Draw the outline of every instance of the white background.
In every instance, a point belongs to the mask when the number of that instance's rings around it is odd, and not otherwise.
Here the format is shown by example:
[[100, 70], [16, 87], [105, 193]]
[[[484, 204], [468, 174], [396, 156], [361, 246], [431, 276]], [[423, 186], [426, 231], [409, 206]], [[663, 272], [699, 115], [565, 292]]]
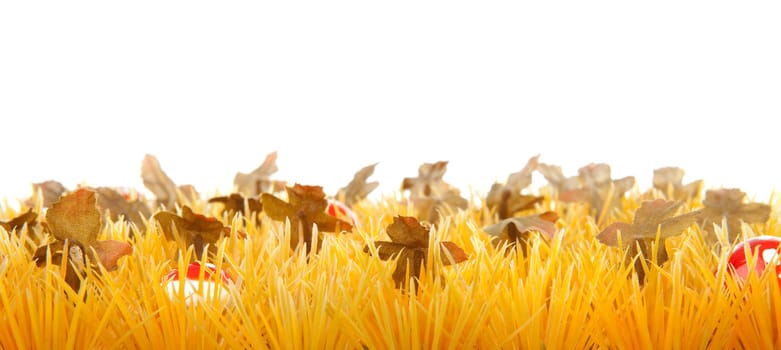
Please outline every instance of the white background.
[[[481, 193], [539, 153], [543, 162], [563, 165], [565, 173], [573, 176], [579, 167], [591, 162], [610, 162], [615, 178], [635, 174], [642, 189], [648, 188], [654, 168], [675, 164], [687, 170], [686, 181], [704, 177], [707, 187], [737, 186], [762, 199], [781, 184], [778, 118], [781, 112], [781, 7], [778, 2], [596, 1], [563, 2], [409, 1], [298, 2], [108, 1], [76, 2], [4, 1], [0, 7], [0, 197], [27, 197], [30, 183], [56, 178], [70, 188], [78, 184], [142, 187], [138, 169], [145, 153], [155, 154], [174, 182], [195, 184], [202, 192], [229, 191], [236, 171], [252, 171], [270, 151], [279, 150], [279, 179], [322, 185], [331, 193], [348, 182], [359, 167], [379, 161], [374, 178], [382, 182], [380, 194], [397, 190], [404, 176], [415, 176], [419, 163], [450, 160], [446, 180], [468, 191], [470, 186]], [[533, 186], [545, 184], [539, 177]]]

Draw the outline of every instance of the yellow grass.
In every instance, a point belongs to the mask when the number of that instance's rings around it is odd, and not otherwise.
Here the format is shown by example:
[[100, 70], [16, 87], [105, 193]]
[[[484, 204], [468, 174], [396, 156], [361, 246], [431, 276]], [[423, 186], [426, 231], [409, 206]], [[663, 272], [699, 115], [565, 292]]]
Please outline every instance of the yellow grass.
[[[620, 210], [601, 219], [600, 227], [581, 205], [547, 201], [537, 210], [556, 210], [560, 216], [557, 236], [549, 242], [535, 234], [525, 252], [503, 245], [495, 246], [480, 227], [493, 222], [490, 213], [476, 208], [444, 216], [431, 239], [430, 256], [438, 256], [436, 240], [450, 240], [463, 247], [471, 259], [463, 263], [446, 267], [435, 261], [424, 269], [419, 283], [406, 290], [397, 289], [391, 277], [395, 261], [383, 261], [361, 251], [368, 242], [388, 239], [383, 229], [395, 215], [413, 213], [395, 196], [360, 203], [356, 211], [362, 221], [352, 234], [320, 234], [323, 245], [308, 259], [303, 249], [290, 250], [286, 226], [262, 215], [260, 228], [251, 219], [226, 220], [233, 229], [248, 232], [246, 241], [234, 235], [219, 242], [219, 254], [208, 259], [232, 275], [237, 284], [228, 287], [232, 298], [222, 305], [218, 299], [187, 307], [183, 299], [169, 299], [160, 281], [172, 268], [183, 268], [193, 255], [192, 248], [183, 252], [177, 242], [166, 242], [154, 228], [130, 241], [130, 228], [121, 222], [107, 225], [101, 237], [133, 242], [134, 254], [121, 259], [117, 271], [89, 273], [78, 295], [63, 281], [64, 269], [56, 265], [40, 268], [30, 258], [41, 237], [0, 232], [0, 349], [91, 349], [95, 348], [170, 349], [232, 348], [237, 349], [500, 349], [570, 349], [595, 348], [646, 349], [719, 349], [730, 348], [769, 349], [781, 347], [781, 294], [772, 273], [751, 278], [743, 288], [727, 276], [726, 265], [729, 243], [717, 252], [706, 247], [695, 225], [680, 237], [667, 241], [671, 259], [662, 266], [648, 265], [647, 282], [641, 287], [621, 250], [600, 244], [594, 237], [602, 227], [617, 220], [630, 220], [642, 197], [636, 192], [623, 202]], [[781, 226], [775, 210], [767, 224], [746, 226], [747, 235], [781, 235]], [[202, 203], [197, 209], [215, 215], [217, 208]], [[5, 219], [17, 214], [4, 205], [0, 218]], [[702, 205], [695, 200], [685, 207], [697, 208]]]

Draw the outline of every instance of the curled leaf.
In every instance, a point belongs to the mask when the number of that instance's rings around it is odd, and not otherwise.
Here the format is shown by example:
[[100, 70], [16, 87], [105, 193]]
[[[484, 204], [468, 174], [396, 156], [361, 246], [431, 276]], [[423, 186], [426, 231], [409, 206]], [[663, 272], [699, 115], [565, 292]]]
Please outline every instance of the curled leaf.
[[415, 210], [416, 216], [420, 219], [429, 222], [436, 222], [439, 218], [441, 213], [452, 213], [458, 209], [465, 209], [468, 205], [468, 201], [460, 196], [459, 192], [457, 190], [446, 193], [439, 197], [422, 197], [410, 198]]
[[[117, 260], [121, 257], [132, 253], [132, 247], [128, 243], [111, 240], [98, 241], [97, 237], [101, 227], [101, 217], [96, 205], [96, 196], [94, 191], [85, 188], [81, 188], [67, 195], [62, 196], [59, 201], [53, 204], [46, 214], [47, 227], [51, 234], [55, 237], [56, 241], [38, 249], [33, 258], [39, 265], [45, 260], [46, 252], [50, 250], [55, 264], [61, 263], [62, 251], [67, 247], [70, 260], [74, 263], [80, 262], [76, 269], [68, 273], [82, 274], [83, 270], [80, 266], [85, 265], [88, 256], [93, 268], [98, 263], [108, 270], [115, 270]], [[80, 278], [75, 278], [66, 274], [66, 279], [74, 290], [78, 290]]]
[[683, 204], [681, 201], [668, 201], [661, 199], [657, 199], [652, 201], [644, 201], [635, 213], [634, 221], [630, 224], [620, 223], [614, 223], [609, 226], [598, 235], [598, 239], [605, 244], [616, 246], [618, 242], [617, 236], [617, 232], [621, 230], [621, 235], [624, 246], [632, 245], [634, 240], [654, 240], [658, 234], [660, 238], [664, 239], [680, 234], [693, 224], [699, 216], [699, 212], [691, 212], [677, 216], [674, 215]]
[[[656, 264], [662, 265], [668, 257], [665, 247], [665, 242], [667, 238], [680, 234], [697, 221], [700, 212], [691, 212], [676, 216], [675, 215], [679, 208], [684, 204], [680, 201], [668, 201], [661, 199], [650, 201], [644, 201], [635, 213], [633, 223], [613, 223], [603, 230], [597, 237], [603, 244], [618, 246], [620, 241], [622, 248], [629, 249], [630, 254], [627, 255], [627, 259], [632, 260], [639, 254], [640, 258], [650, 262], [653, 255], [651, 250], [652, 244], [659, 237], [656, 254], [657, 258]], [[635, 270], [641, 282], [644, 280], [645, 273], [640, 260], [635, 260]], [[617, 238], [620, 233], [621, 239]]]
[[615, 180], [611, 178], [611, 170], [609, 165], [602, 163], [592, 163], [579, 169], [576, 186], [573, 178], [564, 178], [559, 167], [540, 164], [541, 171], [551, 185], [558, 189], [559, 199], [566, 202], [588, 202], [591, 209], [599, 219], [599, 224], [606, 213], [611, 211], [620, 204], [620, 200], [626, 192], [630, 190], [635, 184], [635, 178], [630, 176]]
[[243, 213], [246, 217], [252, 213], [258, 213], [262, 211], [262, 205], [259, 199], [253, 198], [246, 198], [239, 193], [233, 193], [228, 196], [213, 197], [207, 202], [212, 203], [220, 203], [224, 206], [220, 213], [223, 214], [227, 212], [229, 217], [233, 217], [237, 213]]
[[[373, 243], [381, 260], [388, 260], [395, 256], [398, 257], [393, 275], [397, 287], [403, 287], [408, 277], [413, 277], [416, 281], [419, 277], [421, 267], [425, 266], [428, 254], [429, 229], [420, 224], [414, 217], [396, 216], [391, 224], [386, 227], [386, 232], [392, 241], [377, 241]], [[468, 259], [467, 254], [453, 242], [444, 241], [440, 243], [440, 259], [444, 265], [463, 262]], [[371, 252], [369, 245], [363, 248], [366, 253]]]
[[622, 196], [634, 186], [635, 178], [630, 176], [615, 180], [611, 178], [611, 170], [609, 165], [603, 163], [595, 164], [592, 163], [579, 169], [579, 176], [584, 194], [586, 199], [596, 211], [597, 215], [601, 214], [603, 209], [611, 210], [619, 204]]
[[285, 181], [270, 180], [271, 175], [277, 172], [278, 168], [276, 163], [277, 157], [277, 152], [275, 151], [268, 154], [262, 164], [250, 173], [237, 173], [234, 179], [234, 184], [236, 191], [247, 197], [254, 197], [264, 193], [275, 193], [281, 191], [285, 186]]
[[155, 156], [147, 154], [142, 163], [141, 175], [145, 187], [151, 191], [156, 197], [156, 207], [164, 206], [166, 208], [172, 208], [178, 203], [183, 205], [186, 203], [180, 200], [179, 193], [184, 197], [182, 199], [191, 202], [198, 198], [199, 194], [192, 185], [182, 185], [177, 187], [175, 183], [162, 169], [159, 162]]
[[[84, 246], [75, 241], [69, 240], [63, 241], [55, 241], [47, 245], [42, 246], [37, 249], [33, 256], [33, 260], [39, 268], [46, 265], [47, 259], [47, 254], [51, 254], [51, 264], [62, 266], [63, 261], [67, 261], [66, 271], [64, 278], [65, 282], [76, 292], [80, 289], [81, 282], [84, 277], [85, 269], [87, 264]], [[68, 251], [67, 259], [64, 259], [64, 252]]]
[[296, 184], [292, 187], [287, 187], [288, 198], [289, 202], [285, 202], [271, 194], [263, 193], [261, 199], [266, 214], [275, 221], [282, 221], [289, 220], [291, 225], [291, 236], [290, 240], [292, 250], [304, 243], [307, 253], [311, 252], [312, 246], [312, 224], [317, 225], [318, 231], [335, 232], [352, 230], [351, 224], [328, 215], [326, 211], [328, 204], [325, 194], [320, 186], [308, 186]]
[[414, 217], [396, 216], [391, 224], [386, 227], [386, 232], [393, 242], [406, 246], [424, 248], [428, 246], [429, 236], [429, 229], [423, 226]]
[[690, 199], [698, 195], [702, 187], [703, 181], [700, 179], [684, 185], [682, 181], [685, 173], [683, 169], [676, 167], [662, 167], [654, 170], [653, 181], [653, 187], [665, 194], [669, 199], [684, 200]]
[[119, 258], [131, 254], [133, 250], [131, 245], [127, 243], [114, 240], [105, 240], [103, 241], [97, 241], [93, 242], [91, 248], [93, 248], [101, 264], [106, 270], [111, 271], [115, 270], [117, 267], [117, 262]]
[[434, 163], [425, 163], [420, 166], [418, 172], [418, 177], [410, 178], [404, 178], [402, 184], [402, 191], [406, 190], [410, 192], [410, 196], [415, 197], [422, 197], [439, 196], [449, 191], [451, 186], [442, 179], [447, 169], [448, 161], [441, 161]]
[[[60, 198], [67, 190], [61, 183], [53, 180], [49, 180], [44, 182], [32, 184], [33, 196], [36, 196], [40, 191], [42, 198], [42, 208], [48, 208]], [[34, 198], [30, 198], [26, 200], [26, 204], [31, 207], [34, 205]]]
[[137, 198], [132, 200], [115, 190], [107, 187], [99, 187], [94, 189], [97, 197], [97, 205], [101, 212], [108, 212], [112, 221], [117, 221], [123, 218], [140, 229], [145, 229], [144, 219], [148, 219], [152, 213], [144, 202]]
[[514, 242], [518, 239], [523, 239], [525, 234], [531, 231], [536, 231], [542, 233], [548, 238], [552, 238], [555, 233], [555, 223], [558, 219], [558, 215], [555, 212], [550, 211], [539, 214], [505, 219], [495, 224], [482, 228], [485, 232], [504, 241]]
[[427, 252], [422, 249], [412, 249], [404, 248], [396, 254], [398, 256], [392, 277], [396, 284], [397, 288], [402, 288], [411, 277], [414, 284], [419, 278], [422, 267], [424, 267], [426, 263]]
[[433, 163], [425, 163], [419, 167], [418, 173], [418, 177], [412, 178], [405, 178], [402, 183], [402, 191], [409, 191], [409, 197], [416, 209], [418, 218], [422, 220], [433, 222], [437, 220], [439, 215], [439, 210], [456, 208], [465, 209], [468, 204], [467, 200], [460, 196], [460, 190], [445, 182], [442, 178], [447, 169], [448, 162], [444, 161]]
[[150, 154], [146, 154], [142, 162], [141, 174], [144, 185], [148, 189], [156, 196], [157, 206], [163, 206], [167, 208], [173, 208], [177, 200], [177, 189], [176, 185], [170, 177], [163, 171], [157, 158]]
[[[207, 217], [203, 215], [194, 213], [188, 206], [183, 206], [181, 212], [181, 217], [173, 212], [163, 211], [155, 213], [154, 218], [167, 239], [172, 240], [176, 240], [177, 236], [181, 238], [187, 246], [193, 246], [198, 259], [202, 258], [207, 244], [210, 249], [216, 249], [215, 245], [220, 238], [227, 235], [231, 232], [230, 228], [225, 226], [214, 217]], [[212, 250], [213, 255], [217, 250]]]
[[495, 210], [500, 219], [505, 219], [520, 211], [533, 208], [536, 204], [541, 202], [545, 198], [531, 195], [524, 195], [520, 192], [531, 184], [533, 171], [537, 169], [539, 155], [530, 158], [526, 165], [521, 171], [511, 174], [505, 184], [495, 183], [491, 188], [486, 197], [486, 204], [490, 209]]
[[61, 200], [53, 204], [46, 214], [46, 219], [51, 233], [58, 239], [62, 241], [69, 239], [75, 240], [84, 245], [90, 245], [95, 241], [101, 228], [101, 216], [96, 207], [96, 196], [94, 191], [83, 189], [79, 189], [72, 193], [61, 198]]
[[722, 220], [726, 220], [727, 224], [728, 241], [733, 242], [739, 237], [742, 232], [741, 221], [750, 224], [763, 223], [768, 220], [771, 209], [769, 205], [758, 203], [745, 203], [746, 194], [738, 189], [723, 189], [709, 190], [706, 193], [706, 197], [703, 203], [704, 207], [698, 221], [698, 225], [706, 234], [706, 239], [715, 243], [714, 228], [714, 224], [718, 225], [722, 225]]
[[379, 183], [378, 181], [371, 182], [367, 182], [367, 180], [373, 173], [377, 164], [375, 163], [361, 169], [355, 173], [354, 177], [348, 185], [340, 189], [337, 194], [337, 198], [341, 198], [346, 205], [350, 206], [367, 197], [372, 191], [378, 187]]
[[577, 176], [565, 177], [562, 170], [559, 166], [542, 163], [538, 163], [537, 169], [549, 183], [549, 185], [556, 189], [558, 193], [562, 193], [574, 190], [580, 187], [580, 181]]
[[440, 242], [440, 259], [445, 266], [453, 264], [457, 264], [464, 261], [468, 260], [468, 256], [464, 250], [460, 247], [454, 243], [449, 241]]
[[26, 212], [19, 215], [15, 217], [8, 221], [0, 221], [0, 227], [4, 228], [8, 233], [16, 230], [21, 228], [26, 224], [28, 228], [37, 225], [37, 220], [38, 214], [32, 211], [31, 207]]
[[520, 244], [521, 250], [525, 255], [528, 242], [529, 236], [532, 231], [541, 232], [546, 238], [552, 238], [556, 232], [555, 223], [558, 219], [558, 215], [555, 212], [549, 211], [540, 214], [518, 217], [507, 218], [495, 224], [482, 228], [487, 233], [499, 239], [493, 243], [498, 244], [502, 242], [506, 242], [510, 244]]

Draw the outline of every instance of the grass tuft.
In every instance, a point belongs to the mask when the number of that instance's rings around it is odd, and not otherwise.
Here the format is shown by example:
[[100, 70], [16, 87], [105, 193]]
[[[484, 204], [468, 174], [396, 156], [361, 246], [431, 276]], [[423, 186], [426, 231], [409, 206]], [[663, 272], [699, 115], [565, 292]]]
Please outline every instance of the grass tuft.
[[[545, 200], [530, 214], [552, 209], [560, 216], [553, 240], [533, 233], [526, 245], [497, 244], [479, 228], [495, 221], [492, 214], [472, 203], [469, 209], [441, 216], [430, 239], [429, 262], [423, 269], [418, 282], [398, 290], [391, 276], [397, 261], [383, 261], [361, 250], [370, 242], [389, 239], [384, 231], [394, 215], [412, 215], [415, 211], [397, 194], [357, 204], [354, 209], [361, 220], [351, 234], [316, 233], [322, 244], [309, 257], [303, 249], [290, 249], [290, 224], [271, 220], [262, 213], [256, 218], [221, 217], [232, 230], [247, 232], [247, 240], [234, 233], [218, 242], [216, 255], [207, 260], [231, 275], [235, 283], [227, 287], [231, 298], [223, 304], [219, 298], [206, 298], [189, 307], [183, 298], [169, 298], [161, 282], [168, 270], [185, 268], [195, 253], [176, 242], [168, 242], [153, 224], [143, 233], [121, 221], [107, 224], [100, 238], [132, 242], [133, 254], [120, 260], [117, 271], [86, 271], [81, 290], [74, 292], [64, 280], [66, 264], [37, 268], [30, 253], [44, 237], [27, 228], [10, 234], [0, 228], [0, 348], [110, 349], [114, 348], [165, 349], [235, 348], [274, 349], [347, 348], [459, 349], [708, 348], [780, 348], [781, 292], [772, 272], [749, 278], [744, 284], [731, 279], [725, 265], [733, 245], [717, 227], [718, 246], [710, 247], [695, 224], [679, 237], [667, 240], [670, 259], [660, 266], [652, 262], [641, 262], [648, 280], [639, 284], [634, 265], [621, 249], [600, 244], [594, 237], [606, 226], [616, 221], [630, 221], [641, 200], [663, 195], [652, 191], [645, 194], [632, 193], [611, 212], [604, 210], [598, 218], [590, 217], [586, 205]], [[444, 266], [439, 257], [439, 241], [452, 241], [465, 250], [470, 259], [460, 264]], [[745, 225], [745, 236], [781, 235], [777, 211], [766, 224]], [[216, 216], [217, 209], [206, 203], [192, 203], [195, 210]], [[3, 220], [19, 214], [6, 203], [0, 211]], [[685, 203], [684, 211], [703, 207], [699, 197]], [[775, 196], [769, 203], [777, 208]]]

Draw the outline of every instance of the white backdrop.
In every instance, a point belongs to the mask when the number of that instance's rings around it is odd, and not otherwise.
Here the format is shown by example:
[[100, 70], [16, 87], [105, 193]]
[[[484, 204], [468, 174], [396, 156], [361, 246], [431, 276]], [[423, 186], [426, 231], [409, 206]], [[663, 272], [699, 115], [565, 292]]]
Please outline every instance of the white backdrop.
[[445, 1], [252, 2], [30, 2], [0, 2], [0, 140], [3, 150], [0, 171], [0, 197], [28, 196], [30, 183], [56, 178], [70, 188], [78, 184], [142, 187], [138, 169], [145, 153], [155, 154], [174, 182], [195, 184], [202, 192], [230, 190], [235, 171], [252, 171], [270, 151], [279, 150], [279, 179], [322, 185], [331, 193], [350, 180], [354, 170], [379, 161], [374, 179], [381, 181], [380, 193], [396, 190], [404, 176], [414, 176], [420, 163], [449, 159], [448, 181], [468, 190], [469, 184], [481, 192], [523, 166], [528, 158], [541, 152], [543, 162], [561, 164], [568, 175], [589, 162], [610, 162], [615, 176], [636, 175], [641, 188], [648, 188], [653, 168], [675, 164], [687, 170], [686, 181], [704, 177], [707, 187], [737, 186], [762, 199], [781, 186], [777, 121], [781, 113], [781, 10], [778, 2], [715, 2], [659, 1], [643, 4], [613, 1], [523, 3]]

